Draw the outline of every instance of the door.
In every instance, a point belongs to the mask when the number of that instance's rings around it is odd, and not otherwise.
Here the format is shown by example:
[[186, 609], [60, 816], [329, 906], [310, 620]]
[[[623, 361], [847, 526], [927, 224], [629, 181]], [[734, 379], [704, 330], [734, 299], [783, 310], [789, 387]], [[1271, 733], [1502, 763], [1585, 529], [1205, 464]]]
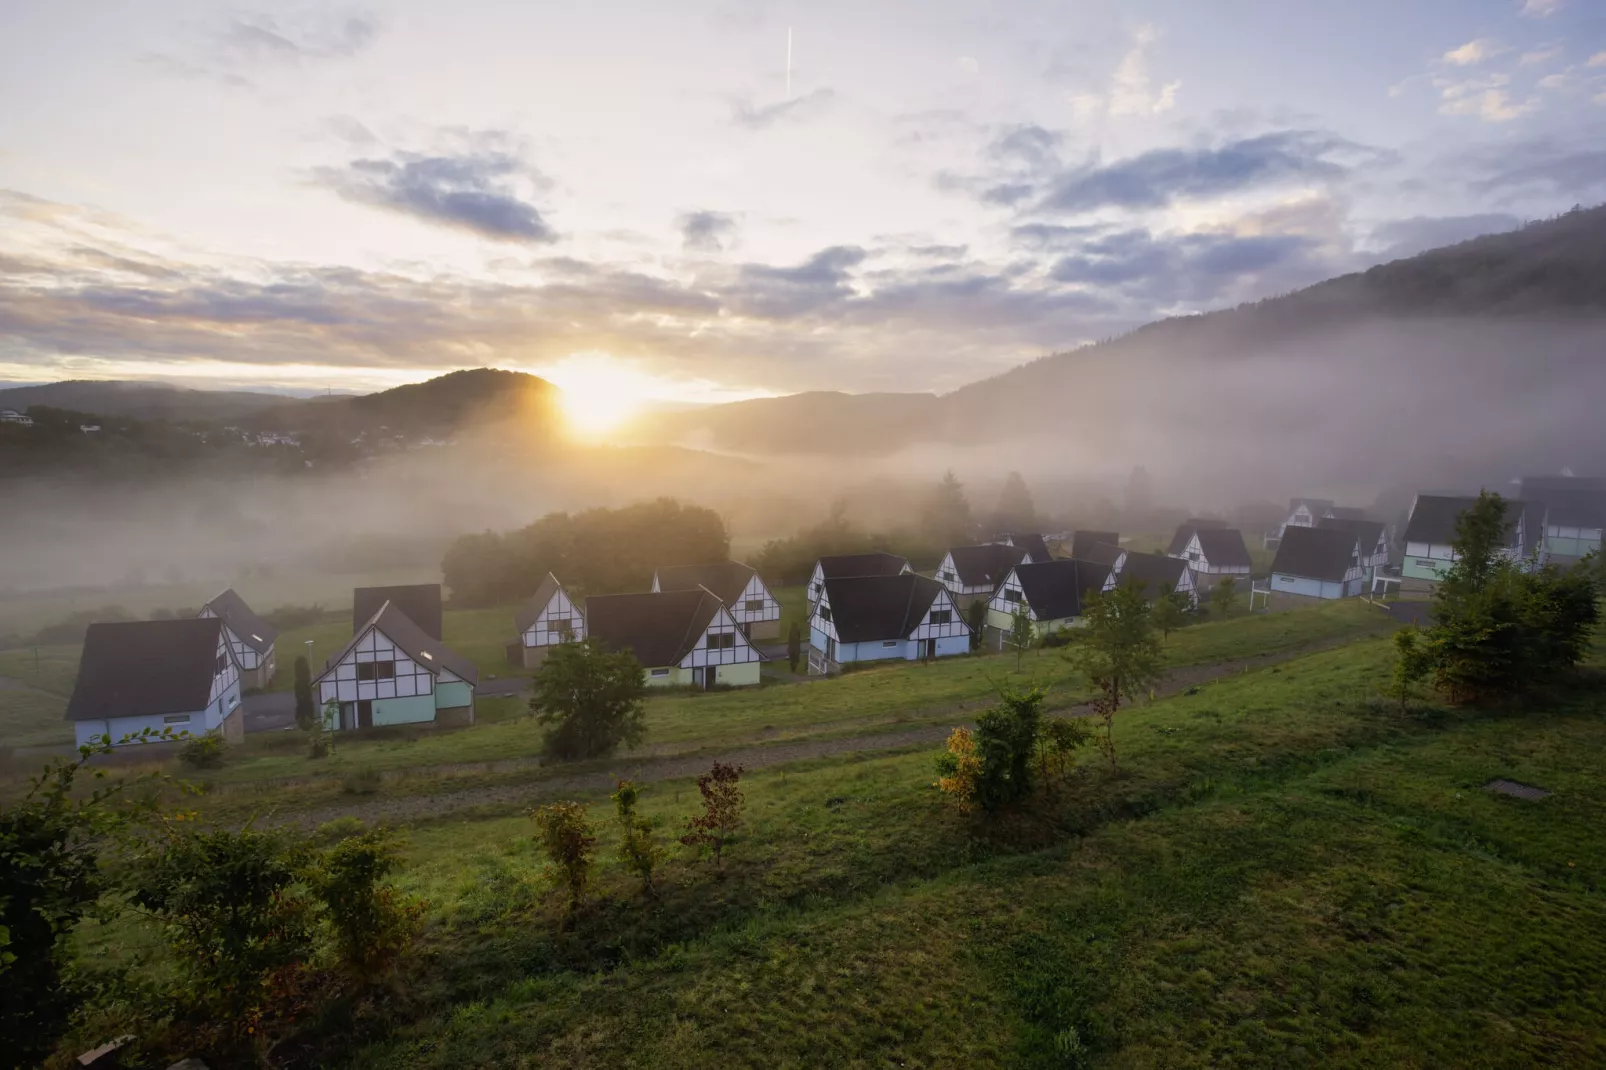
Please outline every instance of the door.
[[703, 668], [703, 686], [705, 690], [710, 690], [714, 688], [717, 678], [717, 668], [713, 665], [708, 665]]
[[936, 658], [936, 641], [933, 637], [923, 640], [924, 647], [923, 656], [928, 660]]
[[372, 728], [372, 702], [369, 700], [362, 700], [357, 703], [357, 728]]

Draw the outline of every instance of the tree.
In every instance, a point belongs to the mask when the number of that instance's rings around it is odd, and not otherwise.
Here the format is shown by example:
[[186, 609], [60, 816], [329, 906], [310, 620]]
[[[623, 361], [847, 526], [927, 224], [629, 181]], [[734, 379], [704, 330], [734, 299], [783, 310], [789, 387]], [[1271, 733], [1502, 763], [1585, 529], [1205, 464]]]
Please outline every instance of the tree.
[[569, 893], [567, 909], [571, 916], [579, 907], [591, 874], [596, 838], [587, 818], [587, 809], [582, 803], [561, 802], [543, 806], [532, 811], [531, 816], [537, 827], [537, 838], [548, 858], [558, 871], [558, 876]]
[[704, 804], [704, 812], [687, 820], [687, 833], [680, 838], [683, 845], [712, 848], [716, 866], [722, 866], [722, 850], [741, 823], [741, 812], [746, 798], [738, 787], [743, 768], [715, 762], [709, 771], [697, 777], [697, 786]]
[[1393, 679], [1399, 697], [1401, 713], [1405, 711], [1411, 687], [1427, 675], [1431, 668], [1431, 653], [1422, 639], [1422, 633], [1414, 626], [1407, 626], [1396, 632], [1393, 639], [1396, 653], [1396, 660], [1393, 671]]
[[1226, 619], [1235, 604], [1237, 596], [1237, 587], [1235, 577], [1227, 575], [1215, 585], [1210, 594], [1210, 599], [1212, 606], [1219, 614], [1222, 619]]
[[939, 778], [936, 785], [962, 811], [969, 811], [976, 799], [978, 782], [981, 774], [981, 760], [977, 754], [974, 736], [969, 730], [961, 726], [953, 729], [947, 740], [945, 749], [938, 757], [936, 765]]
[[336, 955], [342, 969], [358, 981], [367, 982], [385, 973], [406, 949], [420, 928], [423, 904], [400, 893], [386, 878], [401, 866], [401, 844], [385, 830], [367, 830], [342, 840], [320, 857], [308, 881], [321, 903], [333, 937]]
[[967, 624], [970, 630], [970, 650], [975, 651], [982, 649], [985, 635], [987, 612], [987, 602], [983, 599], [978, 599], [970, 604], [965, 613]]
[[294, 687], [295, 719], [297, 727], [305, 732], [310, 730], [318, 715], [313, 689], [309, 663], [306, 657], [298, 655], [294, 663]]
[[641, 879], [644, 893], [655, 898], [656, 892], [653, 883], [653, 873], [664, 852], [655, 837], [652, 823], [636, 814], [635, 807], [639, 797], [638, 790], [630, 780], [619, 780], [611, 797], [615, 803], [621, 834], [618, 852], [619, 861]]
[[931, 491], [921, 517], [921, 532], [936, 544], [948, 546], [963, 545], [970, 539], [974, 526], [970, 506], [964, 494], [963, 487], [953, 472], [949, 469]]
[[1148, 690], [1160, 676], [1161, 644], [1154, 630], [1150, 607], [1137, 586], [1123, 583], [1112, 590], [1092, 596], [1084, 608], [1085, 628], [1073, 656], [1098, 696], [1092, 705], [1104, 731], [1099, 744], [1109, 761], [1113, 772], [1118, 770], [1112, 723], [1123, 701], [1129, 701]]
[[1046, 693], [1041, 687], [1022, 692], [1006, 689], [1000, 692], [999, 701], [979, 715], [976, 722], [975, 741], [976, 754], [980, 762], [980, 772], [976, 782], [976, 798], [984, 810], [990, 811], [1024, 798], [1032, 792], [1032, 761], [1037, 746], [1042, 703]]
[[1007, 532], [1029, 532], [1035, 530], [1037, 523], [1034, 501], [1028, 488], [1019, 472], [1011, 471], [1008, 475], [1001, 491], [996, 513], [996, 522], [1000, 530]]
[[549, 726], [543, 741], [544, 753], [561, 761], [580, 760], [609, 755], [621, 745], [635, 745], [645, 734], [643, 701], [646, 687], [642, 668], [630, 651], [612, 653], [596, 638], [561, 643], [552, 649], [534, 681], [529, 707], [541, 725]]
[[795, 619], [789, 627], [787, 643], [787, 655], [790, 671], [795, 674], [798, 670], [802, 655], [802, 636], [800, 623]]
[[1091, 738], [1092, 733], [1084, 718], [1055, 718], [1044, 721], [1040, 728], [1037, 743], [1037, 751], [1040, 775], [1044, 783], [1051, 785], [1063, 780], [1074, 762], [1074, 753]]
[[1154, 627], [1160, 631], [1162, 643], [1168, 640], [1169, 632], [1181, 627], [1185, 620], [1184, 612], [1188, 605], [1187, 595], [1174, 591], [1169, 585], [1164, 585], [1159, 598], [1153, 604], [1151, 611], [1151, 619]]
[[1017, 655], [1017, 672], [1021, 667], [1021, 662], [1024, 652], [1034, 644], [1036, 639], [1035, 628], [1024, 601], [1017, 604], [1012, 615], [1009, 642]]

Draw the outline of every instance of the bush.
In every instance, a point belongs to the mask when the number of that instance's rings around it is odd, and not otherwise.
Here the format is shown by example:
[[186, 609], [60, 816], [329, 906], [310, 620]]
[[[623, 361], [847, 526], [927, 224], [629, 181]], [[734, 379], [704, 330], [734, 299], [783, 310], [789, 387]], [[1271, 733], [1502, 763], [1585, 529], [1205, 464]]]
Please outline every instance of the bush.
[[563, 761], [601, 757], [613, 753], [620, 745], [638, 743], [644, 734], [644, 701], [646, 686], [642, 668], [630, 651], [609, 652], [598, 639], [590, 638], [576, 642], [564, 642], [553, 649], [534, 680], [529, 707], [543, 726], [549, 726], [542, 744], [546, 756]]
[[322, 903], [341, 969], [364, 982], [386, 971], [409, 945], [421, 925], [422, 903], [404, 896], [383, 881], [401, 864], [400, 844], [383, 830], [370, 830], [344, 838], [323, 855], [309, 881]]
[[224, 763], [228, 746], [220, 735], [210, 734], [188, 739], [180, 747], [178, 757], [184, 764], [196, 769], [213, 769], [221, 767]]
[[579, 906], [590, 877], [596, 840], [587, 818], [587, 808], [581, 803], [566, 802], [547, 805], [532, 811], [531, 816], [537, 827], [537, 838], [569, 894], [568, 911], [571, 915]]
[[689, 819], [686, 834], [681, 837], [682, 845], [713, 848], [716, 866], [722, 865], [722, 851], [740, 825], [745, 797], [738, 787], [743, 768], [715, 762], [709, 772], [698, 777], [697, 786], [704, 802], [704, 812]]
[[640, 794], [632, 781], [619, 780], [612, 797], [616, 804], [617, 815], [621, 828], [621, 836], [618, 852], [619, 861], [642, 880], [644, 894], [655, 896], [653, 881], [654, 871], [663, 854], [662, 848], [656, 840], [652, 823], [638, 816], [634, 810]]
[[382, 777], [379, 771], [372, 769], [362, 769], [346, 774], [342, 779], [342, 790], [343, 794], [364, 795], [371, 795], [377, 793], [382, 783]]

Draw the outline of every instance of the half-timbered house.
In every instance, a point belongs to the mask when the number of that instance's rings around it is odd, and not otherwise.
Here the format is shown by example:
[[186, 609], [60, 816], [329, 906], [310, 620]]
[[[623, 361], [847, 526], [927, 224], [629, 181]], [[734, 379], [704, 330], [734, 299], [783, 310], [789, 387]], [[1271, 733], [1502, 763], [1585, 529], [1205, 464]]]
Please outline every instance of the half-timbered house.
[[1120, 535], [1115, 531], [1077, 530], [1072, 533], [1071, 546], [1071, 558], [1079, 560], [1096, 560], [1090, 554], [1094, 546], [1105, 544], [1118, 547], [1120, 543]]
[[201, 617], [216, 617], [223, 621], [226, 635], [241, 676], [241, 686], [246, 689], [265, 689], [270, 685], [276, 670], [276, 629], [255, 614], [240, 596], [231, 588], [223, 591], [205, 604], [197, 615]]
[[325, 670], [314, 682], [320, 706], [338, 701], [338, 716], [327, 726], [333, 730], [349, 730], [404, 724], [468, 725], [474, 722], [478, 669], [471, 660], [451, 650], [413, 621], [397, 604], [387, 600], [359, 625], [347, 646], [328, 660]]
[[586, 625], [590, 636], [616, 651], [630, 650], [642, 665], [648, 686], [687, 686], [710, 689], [716, 686], [746, 686], [759, 684], [763, 655], [753, 646], [725, 604], [712, 592], [700, 587], [696, 589], [593, 596], [586, 600]]
[[[1476, 504], [1477, 498], [1467, 496], [1417, 495], [1404, 534], [1404, 557], [1401, 570], [1402, 579], [1408, 584], [1429, 584], [1439, 581], [1456, 559], [1453, 545], [1457, 523], [1461, 514]], [[1521, 559], [1531, 553], [1542, 557], [1542, 507], [1524, 502], [1507, 500], [1503, 555], [1514, 560]], [[1529, 536], [1530, 529], [1535, 533], [1531, 542]]]
[[1043, 563], [1054, 559], [1048, 546], [1044, 535], [1037, 533], [1008, 533], [995, 538], [994, 542], [1023, 550], [1025, 563]]
[[399, 610], [419, 629], [438, 642], [443, 639], [443, 609], [441, 585], [437, 583], [363, 588], [355, 588], [353, 599], [353, 617], [354, 635], [387, 601]]
[[1040, 563], [1023, 562], [1011, 569], [989, 604], [986, 641], [991, 648], [1000, 649], [1013, 629], [1015, 614], [1023, 609], [1031, 622], [1035, 639], [1042, 639], [1063, 629], [1082, 625], [1084, 599], [1103, 590], [1111, 575], [1110, 566], [1072, 559], [1058, 559]]
[[946, 553], [936, 572], [936, 579], [948, 589], [957, 607], [964, 612], [976, 601], [989, 601], [1009, 570], [1025, 558], [1025, 548], [994, 543], [952, 548]]
[[906, 558], [883, 551], [875, 551], [867, 553], [823, 556], [817, 560], [808, 587], [808, 600], [811, 607], [818, 602], [826, 581], [831, 579], [866, 576], [894, 576], [910, 572], [911, 568]]
[[661, 567], [654, 573], [652, 591], [694, 590], [700, 587], [716, 594], [749, 639], [777, 639], [780, 635], [781, 607], [757, 572], [747, 565], [732, 560], [710, 564]]
[[556, 578], [549, 572], [535, 593], [515, 615], [515, 622], [520, 638], [510, 649], [510, 660], [523, 668], [536, 669], [544, 663], [552, 648], [569, 639], [579, 640], [586, 637], [584, 614]]
[[1178, 526], [1166, 551], [1168, 556], [1177, 557], [1183, 554], [1194, 531], [1202, 529], [1224, 529], [1229, 526], [1225, 521], [1208, 518], [1189, 518]]
[[73, 723], [78, 746], [108, 737], [113, 745], [153, 742], [164, 731], [174, 736], [218, 734], [231, 741], [243, 741], [244, 729], [239, 670], [222, 620], [215, 617], [91, 624], [87, 630], [74, 689], [65, 714]]
[[809, 672], [829, 674], [850, 663], [881, 660], [922, 660], [968, 653], [972, 634], [948, 589], [937, 581], [911, 573], [901, 575], [848, 577], [827, 580], [810, 619]]
[[1172, 546], [1176, 547], [1183, 534], [1180, 551], [1169, 552], [1166, 556], [1186, 561], [1192, 576], [1197, 596], [1202, 597], [1229, 576], [1239, 590], [1247, 591], [1251, 583], [1252, 563], [1240, 530], [1222, 527], [1201, 527], [1184, 525], [1173, 539]]
[[1364, 579], [1368, 587], [1391, 558], [1386, 525], [1380, 521], [1328, 516], [1318, 520], [1317, 527], [1346, 531], [1354, 535], [1358, 544]]
[[[1105, 584], [1105, 590], [1112, 590], [1117, 584], [1138, 586], [1148, 601], [1152, 602], [1169, 593], [1175, 593], [1184, 597], [1190, 606], [1197, 606], [1198, 594], [1193, 574], [1187, 560], [1160, 554], [1135, 552], [1117, 548], [1117, 555], [1111, 573]], [[1107, 549], [1107, 543], [1094, 550]]]
[[1606, 527], [1606, 480], [1582, 477], [1530, 477], [1521, 479], [1519, 496], [1522, 500], [1543, 507], [1542, 538], [1536, 532], [1530, 536], [1530, 553], [1534, 542], [1541, 545], [1540, 555], [1543, 559], [1569, 563], [1602, 549], [1603, 531]]
[[1333, 500], [1314, 498], [1292, 498], [1289, 503], [1288, 512], [1278, 527], [1266, 533], [1263, 541], [1265, 549], [1276, 549], [1286, 529], [1290, 527], [1314, 527], [1317, 520], [1335, 506]]
[[1365, 584], [1359, 538], [1353, 531], [1330, 527], [1310, 527], [1290, 525], [1284, 532], [1273, 563], [1269, 583], [1270, 599], [1281, 601], [1309, 599], [1337, 599], [1361, 594]]

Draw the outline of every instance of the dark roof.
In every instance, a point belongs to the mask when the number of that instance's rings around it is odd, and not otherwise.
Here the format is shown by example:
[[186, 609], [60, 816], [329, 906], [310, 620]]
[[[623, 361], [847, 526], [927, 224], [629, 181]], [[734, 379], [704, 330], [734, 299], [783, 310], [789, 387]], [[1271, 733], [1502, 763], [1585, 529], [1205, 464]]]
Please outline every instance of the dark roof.
[[1074, 555], [1075, 559], [1084, 560], [1103, 565], [1107, 567], [1112, 567], [1125, 551], [1115, 543], [1107, 542], [1097, 542], [1084, 547], [1081, 555]]
[[1335, 506], [1331, 506], [1325, 511], [1329, 519], [1363, 520], [1367, 518], [1365, 508]]
[[948, 553], [961, 584], [965, 586], [978, 586], [989, 585], [996, 589], [1012, 567], [1022, 561], [1027, 553], [1023, 548], [995, 543], [951, 548]]
[[701, 587], [711, 592], [729, 607], [737, 602], [756, 573], [750, 566], [735, 561], [725, 561], [710, 564], [670, 566], [657, 569], [656, 576], [661, 590], [691, 590]]
[[1252, 562], [1241, 532], [1237, 529], [1202, 529], [1197, 532], [1205, 559], [1213, 567], [1252, 567]]
[[1334, 517], [1318, 519], [1317, 527], [1351, 532], [1357, 538], [1364, 557], [1373, 554], [1386, 526], [1380, 521]]
[[1036, 533], [1010, 533], [1004, 536], [1010, 545], [1025, 551], [1025, 560], [1031, 563], [1040, 563], [1052, 560], [1052, 555], [1049, 550], [1042, 534]]
[[1020, 583], [1026, 601], [1039, 622], [1081, 616], [1084, 597], [1100, 591], [1110, 575], [1109, 566], [1087, 561], [1061, 559], [1042, 563], [1023, 563], [1015, 567], [1014, 573]]
[[876, 551], [867, 553], [824, 556], [817, 559], [824, 579], [864, 576], [890, 576], [900, 574], [908, 565], [907, 559], [884, 551]]
[[[1559, 489], [1536, 488], [1531, 492], [1525, 479], [1522, 492], [1525, 500], [1542, 503], [1544, 510], [1544, 523], [1549, 526], [1599, 528], [1606, 525], [1606, 492], [1581, 485]], [[1591, 481], [1577, 480], [1580, 485]]]
[[353, 603], [354, 634], [361, 630], [361, 626], [376, 614], [385, 602], [392, 602], [423, 632], [437, 641], [441, 640], [443, 633], [442, 597], [440, 584], [419, 584], [384, 587], [358, 588], [354, 590]]
[[1146, 595], [1150, 597], [1158, 597], [1165, 588], [1175, 589], [1183, 579], [1188, 567], [1188, 561], [1160, 554], [1144, 553], [1128, 551], [1117, 582], [1141, 585]]
[[1335, 527], [1291, 527], [1285, 530], [1272, 566], [1271, 572], [1332, 582], [1342, 582], [1357, 551], [1358, 538], [1355, 532]]
[[208, 706], [223, 622], [218, 618], [183, 619], [91, 624], [87, 629], [75, 687], [66, 711], [66, 719], [75, 721], [194, 712]]
[[[1450, 544], [1454, 540], [1457, 521], [1461, 513], [1472, 507], [1477, 501], [1476, 497], [1458, 496], [1418, 495], [1404, 534], [1404, 541], [1440, 544]], [[1514, 543], [1518, 518], [1533, 512], [1529, 504], [1508, 500], [1506, 514], [1508, 542]]]
[[1227, 525], [1225, 521], [1208, 518], [1189, 518], [1177, 527], [1166, 553], [1172, 556], [1180, 554], [1184, 551], [1194, 532], [1198, 530], [1226, 529]]
[[1073, 532], [1071, 552], [1071, 558], [1082, 560], [1094, 560], [1088, 556], [1087, 551], [1097, 544], [1104, 543], [1119, 546], [1119, 534], [1112, 531], [1078, 530]]
[[386, 601], [357, 627], [350, 642], [326, 662], [324, 675], [338, 664], [351, 650], [370, 627], [375, 627], [418, 664], [426, 669], [444, 668], [473, 685], [478, 683], [478, 667], [469, 659], [448, 648], [439, 640], [427, 634], [394, 602]]
[[619, 594], [588, 597], [585, 608], [588, 636], [599, 640], [614, 651], [630, 649], [643, 667], [652, 668], [676, 665], [692, 650], [721, 607], [720, 601], [712, 592], [700, 587], [692, 590]]
[[1555, 491], [1606, 491], [1606, 480], [1596, 477], [1552, 476], [1524, 476], [1519, 482], [1519, 499], [1545, 501], [1548, 493]]
[[265, 654], [273, 645], [278, 635], [278, 630], [256, 615], [236, 592], [231, 588], [225, 590], [206, 603], [206, 607], [223, 620], [231, 632], [241, 641], [260, 654]]
[[[846, 577], [827, 581], [825, 594], [840, 642], [851, 643], [905, 638], [923, 622], [934, 601], [946, 588], [934, 580], [911, 573], [894, 576]], [[955, 623], [964, 623], [956, 610]]]
[[531, 597], [515, 615], [514, 619], [517, 630], [521, 635], [532, 627], [553, 597], [562, 588], [558, 580], [549, 572]]

